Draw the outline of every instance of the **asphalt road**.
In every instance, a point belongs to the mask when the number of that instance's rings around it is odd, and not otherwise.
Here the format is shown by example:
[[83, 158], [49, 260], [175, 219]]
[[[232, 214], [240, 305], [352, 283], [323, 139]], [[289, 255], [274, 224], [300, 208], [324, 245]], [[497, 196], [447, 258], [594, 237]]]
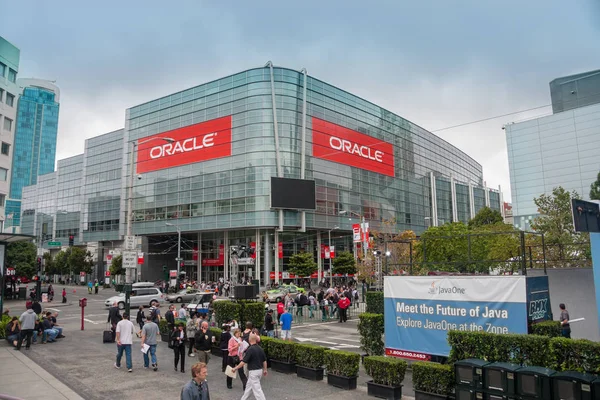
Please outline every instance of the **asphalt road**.
[[[68, 288], [69, 305], [55, 304], [44, 304], [46, 308], [59, 311], [58, 321], [64, 328], [65, 338], [49, 344], [36, 344], [25, 354], [83, 397], [90, 400], [111, 399], [153, 399], [178, 398], [181, 387], [190, 379], [190, 375], [173, 371], [173, 352], [163, 343], [159, 343], [157, 354], [160, 371], [144, 370], [142, 353], [138, 349], [140, 340], [134, 337], [133, 356], [134, 373], [129, 374], [124, 368], [117, 370], [113, 367], [116, 344], [102, 344], [102, 331], [106, 328], [107, 311], [103, 301], [116, 293], [111, 289], [101, 290], [98, 295], [88, 295], [86, 288], [77, 286], [75, 294]], [[311, 382], [289, 375], [272, 372], [263, 380], [263, 388], [268, 399], [290, 400], [312, 398], [333, 399], [342, 396], [345, 400], [366, 399], [366, 381], [370, 379], [361, 367], [357, 390], [347, 392], [328, 385], [324, 382]], [[293, 325], [293, 335], [298, 342], [308, 342], [331, 348], [361, 352], [355, 320], [343, 324], [333, 321], [325, 323], [307, 323]], [[212, 399], [220, 400], [239, 399], [242, 394], [240, 382], [234, 382], [234, 390], [228, 390], [221, 369], [221, 359], [214, 356], [209, 364], [209, 384]], [[81, 331], [81, 313], [77, 303], [82, 296], [88, 298], [88, 306], [85, 310], [85, 330]], [[24, 302], [9, 301], [7, 307], [15, 311], [24, 309]], [[413, 396], [409, 373], [406, 374], [404, 394]], [[186, 357], [186, 367], [187, 371], [196, 358]]]

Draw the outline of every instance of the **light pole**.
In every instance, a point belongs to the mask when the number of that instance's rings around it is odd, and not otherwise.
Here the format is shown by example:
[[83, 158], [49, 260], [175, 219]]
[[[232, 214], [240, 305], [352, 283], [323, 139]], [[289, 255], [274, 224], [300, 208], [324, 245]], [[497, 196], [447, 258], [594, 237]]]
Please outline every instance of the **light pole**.
[[176, 228], [178, 235], [178, 240], [177, 261], [177, 276], [176, 280], [177, 284], [177, 290], [179, 287], [178, 283], [179, 281], [180, 272], [181, 254], [181, 230], [179, 226], [175, 224], [169, 223], [168, 222], [164, 224], [167, 226], [171, 226]]
[[[137, 140], [129, 141], [132, 145], [130, 154], [129, 167], [128, 197], [127, 208], [127, 221], [126, 228], [127, 236], [132, 236], [132, 228], [133, 206], [133, 191], [134, 177], [135, 157], [135, 153], [138, 146], [154, 140], [162, 140], [171, 143], [175, 141], [174, 139], [167, 137], [153, 137], [142, 141], [138, 143]], [[126, 283], [130, 283], [132, 282], [130, 267], [126, 271]]]
[[340, 210], [339, 213], [340, 215], [351, 214], [356, 216], [360, 219], [361, 223], [361, 231], [362, 239], [361, 241], [363, 245], [363, 259], [366, 260], [367, 252], [367, 241], [368, 239], [365, 234], [366, 228], [366, 224], [365, 217], [362, 215], [358, 213], [352, 211], [344, 210]]
[[332, 268], [331, 249], [331, 231], [339, 229], [339, 226], [336, 226], [332, 229], [328, 230], [328, 245], [330, 250], [329, 263], [329, 268], [330, 282], [330, 286], [332, 283]]

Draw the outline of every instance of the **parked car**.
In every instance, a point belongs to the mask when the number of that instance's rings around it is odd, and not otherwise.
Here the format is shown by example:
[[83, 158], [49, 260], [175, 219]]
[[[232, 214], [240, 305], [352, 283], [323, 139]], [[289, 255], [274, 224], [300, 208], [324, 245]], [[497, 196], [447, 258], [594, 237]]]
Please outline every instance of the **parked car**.
[[[163, 303], [165, 300], [165, 294], [158, 288], [154, 287], [154, 283], [136, 283], [132, 285], [132, 291], [130, 297], [130, 307], [146, 306], [150, 306], [154, 302]], [[125, 293], [119, 293], [118, 295], [108, 298], [105, 302], [105, 307], [111, 307], [115, 301], [118, 305], [119, 309], [125, 309]]]
[[[208, 313], [208, 310], [210, 302], [215, 296], [215, 292], [209, 292], [203, 291], [205, 292], [197, 292], [193, 299], [189, 301], [188, 305], [186, 307], [187, 312]], [[227, 300], [226, 298], [222, 297], [217, 297], [214, 301], [218, 301]]]
[[31, 282], [31, 281], [28, 277], [24, 276], [19, 276], [21, 277], [17, 277], [17, 284], [27, 284]]
[[284, 298], [288, 293], [294, 300], [299, 293], [300, 293], [295, 286], [282, 286], [277, 289], [270, 290], [266, 292], [266, 299], [264, 297], [263, 300], [268, 300], [270, 302], [278, 302]]
[[297, 286], [293, 284], [282, 284], [281, 287], [290, 288], [295, 288], [296, 291], [300, 293], [305, 293], [305, 288]]
[[187, 289], [183, 289], [175, 293], [169, 294], [166, 296], [166, 300], [172, 303], [173, 302], [181, 303], [182, 302], [189, 302], [195, 297], [199, 290], [195, 289], [191, 289], [189, 292]]

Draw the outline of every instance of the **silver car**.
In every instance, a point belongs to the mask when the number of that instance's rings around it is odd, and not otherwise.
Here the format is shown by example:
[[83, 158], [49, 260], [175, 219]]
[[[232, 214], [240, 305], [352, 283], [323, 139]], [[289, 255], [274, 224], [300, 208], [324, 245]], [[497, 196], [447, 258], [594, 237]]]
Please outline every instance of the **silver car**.
[[291, 298], [295, 300], [295, 299], [299, 293], [294, 285], [287, 287], [281, 287], [277, 289], [270, 290], [266, 292], [266, 299], [270, 302], [278, 302], [284, 299], [287, 293]]
[[170, 294], [166, 296], [166, 300], [172, 303], [173, 302], [181, 303], [182, 302], [190, 302], [198, 292], [198, 290], [196, 289], [192, 289], [188, 291], [187, 289], [183, 289], [175, 293]]

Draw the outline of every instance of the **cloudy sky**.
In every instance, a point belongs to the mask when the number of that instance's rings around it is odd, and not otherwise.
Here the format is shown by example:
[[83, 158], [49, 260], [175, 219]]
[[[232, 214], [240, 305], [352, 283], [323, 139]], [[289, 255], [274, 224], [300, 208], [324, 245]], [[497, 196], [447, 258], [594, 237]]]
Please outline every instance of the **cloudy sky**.
[[[548, 81], [560, 76], [600, 68], [600, 9], [599, 0], [506, 0], [499, 2], [481, 0], [357, 1], [233, 1], [227, 2], [131, 0], [94, 2], [67, 0], [56, 2], [25, 0], [2, 3], [0, 34], [21, 49], [20, 76], [56, 80], [62, 91], [57, 159], [83, 153], [84, 139], [123, 127], [126, 108], [164, 95], [272, 61], [276, 65], [307, 70], [313, 76], [365, 98], [432, 131], [439, 129], [550, 104]], [[510, 198], [508, 166], [503, 124], [552, 112], [548, 107], [435, 133], [481, 162], [488, 186], [502, 186], [506, 199]]]

